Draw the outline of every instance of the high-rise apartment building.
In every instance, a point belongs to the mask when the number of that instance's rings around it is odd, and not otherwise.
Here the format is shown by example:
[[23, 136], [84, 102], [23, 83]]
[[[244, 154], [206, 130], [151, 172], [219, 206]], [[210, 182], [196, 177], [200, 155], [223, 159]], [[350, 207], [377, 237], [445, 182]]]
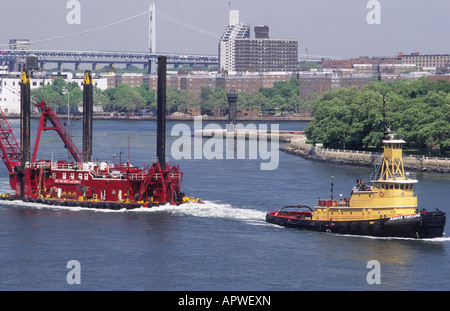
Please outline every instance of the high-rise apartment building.
[[298, 68], [298, 41], [289, 39], [269, 39], [269, 26], [255, 26], [255, 39], [235, 39], [234, 60], [234, 67], [235, 71], [242, 72], [246, 71], [263, 72], [281, 71], [285, 72], [296, 71]]
[[298, 41], [287, 39], [273, 39], [269, 38], [269, 28], [267, 25], [255, 26], [255, 38], [250, 38], [250, 26], [239, 22], [239, 11], [230, 10], [229, 23], [219, 43], [219, 49], [220, 69], [232, 72], [269, 72], [278, 71], [289, 72], [298, 70]]
[[250, 25], [245, 25], [239, 22], [239, 11], [235, 10], [229, 10], [229, 24], [225, 30], [220, 40], [219, 45], [219, 52], [220, 70], [235, 71], [234, 65], [235, 61], [234, 57], [235, 57], [234, 49], [235, 47], [235, 39], [243, 39], [250, 38]]

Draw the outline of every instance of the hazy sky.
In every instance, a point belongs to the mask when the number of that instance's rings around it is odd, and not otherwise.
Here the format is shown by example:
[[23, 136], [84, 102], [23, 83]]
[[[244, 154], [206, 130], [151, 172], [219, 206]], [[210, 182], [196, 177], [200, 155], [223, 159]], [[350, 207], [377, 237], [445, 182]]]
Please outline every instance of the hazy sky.
[[[381, 4], [381, 25], [368, 25], [366, 17], [370, 10], [365, 7], [369, 0], [231, 0], [231, 8], [240, 10], [240, 21], [253, 26], [263, 24], [270, 26], [270, 38], [290, 38], [299, 40], [299, 54], [303, 55], [306, 47], [312, 55], [335, 56], [343, 58], [363, 56], [389, 56], [401, 51], [407, 53], [418, 51], [428, 54], [450, 54], [450, 0], [378, 0]], [[77, 33], [119, 21], [138, 14], [147, 11], [151, 2], [155, 2], [157, 10], [174, 18], [217, 34], [221, 35], [228, 22], [229, 0], [78, 0], [81, 6], [81, 23], [69, 25], [66, 18], [70, 10], [65, 7], [70, 0], [0, 0], [0, 45], [0, 49], [5, 48], [10, 38], [25, 38], [34, 41]], [[132, 20], [103, 29], [68, 38], [32, 44], [33, 49], [128, 51], [148, 51], [148, 25], [147, 16], [143, 15]], [[157, 52], [217, 55], [218, 39], [181, 26], [157, 15]]]

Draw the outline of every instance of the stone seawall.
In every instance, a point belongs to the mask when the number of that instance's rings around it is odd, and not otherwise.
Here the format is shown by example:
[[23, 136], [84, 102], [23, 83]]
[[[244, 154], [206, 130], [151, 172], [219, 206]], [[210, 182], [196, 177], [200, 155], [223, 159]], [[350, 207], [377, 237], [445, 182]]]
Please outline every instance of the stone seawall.
[[[280, 149], [284, 151], [293, 154], [298, 155], [311, 160], [334, 163], [363, 166], [374, 166], [377, 162], [380, 163], [382, 159], [382, 153], [376, 153], [364, 151], [356, 151], [324, 148], [313, 146], [306, 143], [306, 137], [301, 135], [296, 138], [291, 140], [289, 144]], [[428, 157], [409, 155], [403, 155], [403, 161], [405, 170], [416, 171], [422, 171], [442, 173], [450, 173], [450, 158], [444, 158]]]

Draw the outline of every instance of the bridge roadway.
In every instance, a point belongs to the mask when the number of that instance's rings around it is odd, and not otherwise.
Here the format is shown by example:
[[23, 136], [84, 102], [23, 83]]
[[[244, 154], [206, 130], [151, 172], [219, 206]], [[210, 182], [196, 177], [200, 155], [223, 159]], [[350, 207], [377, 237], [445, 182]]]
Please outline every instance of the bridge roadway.
[[[120, 63], [129, 65], [134, 64], [143, 65], [150, 69], [151, 63], [157, 63], [158, 54], [153, 54], [138, 52], [119, 52], [85, 51], [62, 51], [40, 50], [2, 50], [0, 53], [0, 64], [5, 63], [16, 62], [20, 59], [24, 59], [29, 56], [34, 56], [38, 57], [38, 62], [42, 66], [46, 63], [58, 63], [58, 67], [65, 63], [71, 63], [78, 67], [82, 63], [90, 63], [95, 70], [97, 63], [102, 63], [113, 64]], [[218, 65], [219, 60], [217, 56], [192, 55], [163, 54], [167, 56], [167, 64], [180, 65], [186, 64], [193, 65]]]

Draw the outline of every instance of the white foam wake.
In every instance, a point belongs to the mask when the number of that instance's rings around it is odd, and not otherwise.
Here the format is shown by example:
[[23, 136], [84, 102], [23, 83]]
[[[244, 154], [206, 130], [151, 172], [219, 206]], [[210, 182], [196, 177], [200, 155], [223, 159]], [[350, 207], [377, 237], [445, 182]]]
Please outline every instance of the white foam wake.
[[58, 206], [29, 202], [24, 202], [20, 200], [16, 200], [10, 201], [6, 200], [0, 202], [4, 206], [25, 208], [38, 209], [64, 210], [77, 212], [78, 211], [90, 211], [108, 213], [169, 213], [176, 216], [187, 216], [207, 218], [217, 218], [234, 220], [238, 220], [257, 225], [265, 225], [265, 212], [253, 209], [239, 208], [228, 204], [206, 201], [202, 204], [196, 203], [187, 203], [177, 206], [168, 204], [156, 207], [148, 208], [143, 207], [130, 210], [123, 209], [119, 210], [101, 209], [89, 208], [73, 206]]
[[447, 237], [445, 231], [444, 233], [444, 237], [433, 238], [419, 239], [413, 238], [393, 237], [381, 237], [362, 235], [355, 235], [343, 234], [339, 236], [346, 236], [354, 238], [372, 239], [381, 240], [396, 240], [415, 241], [436, 242], [448, 242], [450, 241], [450, 237]]
[[159, 207], [151, 208], [155, 211], [162, 211], [171, 213], [177, 215], [200, 217], [209, 217], [244, 221], [256, 224], [265, 224], [265, 212], [253, 209], [249, 209], [236, 207], [229, 204], [220, 203], [208, 201], [206, 201], [202, 204], [194, 203], [189, 203], [178, 206], [166, 205]]

